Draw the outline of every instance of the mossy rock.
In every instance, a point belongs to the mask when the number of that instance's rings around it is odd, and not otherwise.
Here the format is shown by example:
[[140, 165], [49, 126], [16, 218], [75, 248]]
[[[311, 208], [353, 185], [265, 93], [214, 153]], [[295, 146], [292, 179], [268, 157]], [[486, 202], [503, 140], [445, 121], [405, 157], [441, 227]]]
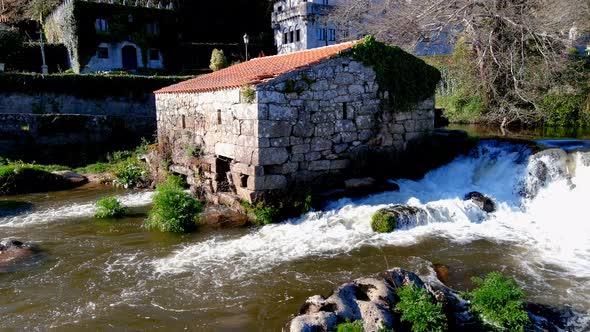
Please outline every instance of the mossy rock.
[[397, 219], [395, 215], [390, 212], [386, 209], [381, 209], [374, 213], [372, 217], [371, 227], [375, 232], [382, 233], [389, 233], [394, 231], [397, 225]]

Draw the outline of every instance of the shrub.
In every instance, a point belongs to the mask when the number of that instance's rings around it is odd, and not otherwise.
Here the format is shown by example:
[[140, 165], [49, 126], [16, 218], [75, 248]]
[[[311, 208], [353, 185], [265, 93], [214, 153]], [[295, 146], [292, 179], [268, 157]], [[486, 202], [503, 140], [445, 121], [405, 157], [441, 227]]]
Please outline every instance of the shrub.
[[254, 102], [256, 95], [255, 89], [249, 85], [245, 84], [246, 85], [242, 86], [240, 92], [241, 92], [242, 100], [246, 103], [250, 104], [250, 103]]
[[136, 158], [128, 158], [116, 164], [113, 168], [113, 174], [115, 178], [114, 183], [118, 186], [126, 188], [138, 188], [146, 185], [147, 181], [149, 180], [149, 176], [148, 171], [146, 166], [143, 162]]
[[110, 218], [118, 218], [122, 217], [126, 213], [126, 209], [117, 198], [113, 197], [103, 197], [95, 204], [98, 209], [96, 213], [95, 212], [95, 217], [99, 219]]
[[373, 214], [372, 219], [371, 226], [374, 231], [380, 233], [389, 233], [394, 231], [397, 223], [394, 215], [386, 212], [381, 209]]
[[444, 314], [442, 304], [434, 304], [431, 297], [424, 288], [417, 287], [411, 284], [398, 288], [397, 293], [400, 299], [395, 308], [401, 312], [401, 320], [412, 324], [412, 331], [417, 332], [441, 332], [447, 330], [447, 320]]
[[273, 206], [269, 205], [265, 205], [262, 202], [258, 202], [255, 206], [247, 202], [242, 202], [242, 204], [246, 210], [248, 215], [254, 216], [254, 222], [258, 225], [264, 225], [271, 224], [274, 220], [279, 214], [279, 209]]
[[4, 62], [8, 61], [10, 57], [16, 53], [22, 46], [23, 40], [20, 34], [17, 29], [9, 27], [4, 26], [0, 24], [0, 62]]
[[153, 198], [153, 207], [148, 217], [145, 222], [145, 226], [149, 229], [155, 229], [164, 232], [184, 233], [192, 230], [196, 228], [199, 214], [202, 212], [202, 203], [185, 192], [180, 184], [182, 180], [175, 176], [170, 176], [165, 183], [158, 185]]
[[228, 66], [227, 59], [224, 54], [224, 50], [213, 49], [211, 57], [210, 64], [209, 68], [213, 71], [217, 71], [221, 69], [225, 68]]
[[362, 320], [357, 320], [351, 323], [348, 319], [345, 323], [342, 323], [336, 326], [336, 332], [362, 332], [364, 331], [363, 322]]
[[590, 116], [585, 113], [586, 100], [587, 96], [583, 93], [578, 95], [558, 94], [553, 94], [545, 96], [541, 105], [547, 116], [546, 124], [552, 126], [572, 127], [579, 126], [586, 126], [590, 125]]
[[463, 294], [471, 303], [471, 311], [479, 317], [483, 322], [501, 330], [507, 329], [511, 331], [523, 331], [525, 326], [530, 320], [525, 307], [523, 291], [512, 278], [505, 277], [497, 272], [492, 272], [483, 279], [477, 277], [472, 279], [473, 283], [479, 287], [470, 292]]

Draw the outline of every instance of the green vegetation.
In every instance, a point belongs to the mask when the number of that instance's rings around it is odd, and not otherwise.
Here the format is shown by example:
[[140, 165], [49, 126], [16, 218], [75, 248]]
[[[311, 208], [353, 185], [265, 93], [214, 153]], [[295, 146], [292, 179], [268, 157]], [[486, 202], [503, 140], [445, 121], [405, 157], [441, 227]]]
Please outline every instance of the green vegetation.
[[[186, 147], [185, 151], [185, 155], [189, 157], [197, 157], [201, 155], [201, 150], [199, 146], [191, 145], [190, 145]], [[166, 169], [169, 167], [165, 167]]]
[[99, 73], [82, 75], [60, 74], [43, 75], [37, 74], [11, 73], [0, 76], [0, 91], [7, 92], [23, 92], [32, 91], [52, 93], [62, 93], [88, 99], [117, 98], [129, 98], [142, 101], [149, 97], [152, 92], [161, 88], [191, 78], [184, 76], [155, 76], [119, 75], [104, 75]]
[[138, 188], [145, 187], [149, 179], [149, 173], [145, 163], [135, 157], [130, 157], [115, 164], [112, 170], [112, 172], [115, 178], [114, 183], [117, 186], [128, 188]]
[[217, 71], [224, 68], [228, 67], [228, 62], [223, 50], [213, 49], [211, 57], [210, 64], [209, 68], [213, 71]]
[[430, 296], [424, 288], [417, 287], [412, 284], [401, 287], [396, 291], [400, 299], [395, 308], [401, 312], [401, 320], [412, 324], [412, 331], [417, 332], [442, 332], [447, 330], [447, 319], [445, 315], [441, 304], [435, 304]]
[[242, 86], [241, 90], [240, 90], [243, 102], [250, 104], [250, 103], [254, 102], [256, 96], [256, 92], [254, 88], [251, 86], [246, 84]]
[[4, 63], [10, 60], [12, 56], [16, 54], [22, 45], [23, 44], [23, 40], [17, 29], [5, 26], [0, 23], [0, 63]]
[[389, 93], [389, 98], [395, 110], [403, 111], [412, 105], [434, 95], [438, 83], [439, 83], [441, 75], [437, 69], [429, 65], [422, 60], [404, 51], [400, 48], [396, 46], [392, 46], [376, 41], [375, 37], [371, 36], [366, 36], [364, 41], [354, 46], [351, 51], [353, 58], [374, 69], [377, 75], [377, 80], [380, 86]]
[[254, 221], [257, 225], [264, 225], [271, 224], [279, 215], [279, 209], [275, 207], [270, 205], [266, 205], [260, 201], [255, 206], [245, 201], [241, 203], [246, 210], [246, 211], [249, 216], [253, 217]]
[[383, 210], [379, 210], [373, 214], [372, 219], [371, 226], [374, 231], [380, 233], [389, 233], [394, 231], [396, 227], [397, 223], [396, 219], [394, 215]]
[[545, 96], [541, 105], [542, 108], [547, 114], [546, 124], [550, 126], [569, 127], [586, 127], [590, 126], [590, 98], [588, 93], [584, 93], [576, 95], [566, 94], [552, 94]]
[[97, 211], [95, 214], [95, 218], [101, 219], [112, 218], [119, 218], [125, 215], [126, 209], [116, 197], [103, 197], [96, 203]]
[[153, 198], [153, 207], [148, 217], [145, 222], [145, 226], [149, 229], [155, 229], [163, 232], [184, 233], [195, 229], [198, 225], [199, 216], [203, 208], [201, 202], [184, 192], [182, 185], [182, 179], [175, 176], [169, 176], [166, 182], [158, 185]]
[[353, 322], [352, 323], [349, 319], [344, 323], [338, 324], [336, 327], [335, 331], [338, 332], [362, 332], [364, 331], [363, 322], [362, 320], [357, 320]]
[[522, 290], [512, 278], [506, 277], [497, 272], [492, 272], [483, 279], [477, 277], [472, 279], [473, 283], [479, 287], [470, 292], [466, 292], [464, 295], [471, 303], [471, 311], [479, 317], [484, 322], [499, 330], [519, 331], [523, 331], [525, 326], [530, 320], [526, 308], [524, 300], [524, 294]]

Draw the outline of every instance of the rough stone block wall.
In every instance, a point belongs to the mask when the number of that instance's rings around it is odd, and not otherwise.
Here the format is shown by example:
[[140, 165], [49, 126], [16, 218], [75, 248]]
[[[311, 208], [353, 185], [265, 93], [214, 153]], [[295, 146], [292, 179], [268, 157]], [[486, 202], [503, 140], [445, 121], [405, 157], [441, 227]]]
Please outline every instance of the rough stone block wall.
[[[434, 129], [434, 97], [403, 111], [390, 109], [387, 93], [380, 91], [374, 70], [346, 57], [336, 57], [283, 75], [255, 86], [256, 96], [251, 104], [241, 99], [240, 88], [203, 93], [157, 94], [156, 99], [159, 142], [166, 148], [173, 164], [172, 170], [187, 175], [191, 185], [199, 183], [209, 195], [218, 192], [235, 192], [239, 198], [252, 201], [274, 194], [278, 195], [307, 186], [322, 186], [328, 181], [345, 177], [366, 166], [353, 160], [363, 151], [403, 152], [411, 142], [417, 140]], [[199, 147], [200, 155], [196, 157], [186, 155], [191, 146]], [[229, 184], [232, 188], [224, 188], [222, 183]]]

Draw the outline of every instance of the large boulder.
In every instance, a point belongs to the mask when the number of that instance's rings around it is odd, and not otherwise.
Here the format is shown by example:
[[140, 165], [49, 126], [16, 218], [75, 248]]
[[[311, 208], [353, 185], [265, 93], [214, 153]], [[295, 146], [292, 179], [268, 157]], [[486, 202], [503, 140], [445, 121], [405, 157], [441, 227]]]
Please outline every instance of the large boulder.
[[406, 205], [395, 205], [381, 209], [374, 213], [372, 217], [371, 227], [375, 232], [384, 233], [388, 233], [401, 228], [409, 228], [418, 225], [427, 223], [428, 219], [428, 214], [425, 209]]
[[526, 176], [524, 181], [522, 184], [520, 192], [522, 196], [529, 199], [533, 198], [538, 194], [539, 190], [551, 181], [560, 178], [566, 177], [568, 174], [568, 166], [567, 168], [568, 155], [566, 151], [556, 148], [541, 151], [532, 155], [529, 159]]
[[31, 256], [34, 252], [32, 246], [16, 240], [4, 240], [0, 242], [0, 267], [5, 267], [27, 258]]
[[0, 195], [24, 194], [29, 193], [43, 192], [63, 190], [74, 188], [79, 186], [87, 182], [86, 178], [69, 171], [52, 173], [30, 166], [8, 166], [13, 168], [0, 177]]
[[464, 200], [468, 201], [468, 200], [475, 204], [477, 207], [484, 211], [488, 213], [493, 213], [496, 209], [496, 205], [494, 201], [490, 198], [478, 192], [471, 192], [467, 194], [466, 194], [464, 198]]

